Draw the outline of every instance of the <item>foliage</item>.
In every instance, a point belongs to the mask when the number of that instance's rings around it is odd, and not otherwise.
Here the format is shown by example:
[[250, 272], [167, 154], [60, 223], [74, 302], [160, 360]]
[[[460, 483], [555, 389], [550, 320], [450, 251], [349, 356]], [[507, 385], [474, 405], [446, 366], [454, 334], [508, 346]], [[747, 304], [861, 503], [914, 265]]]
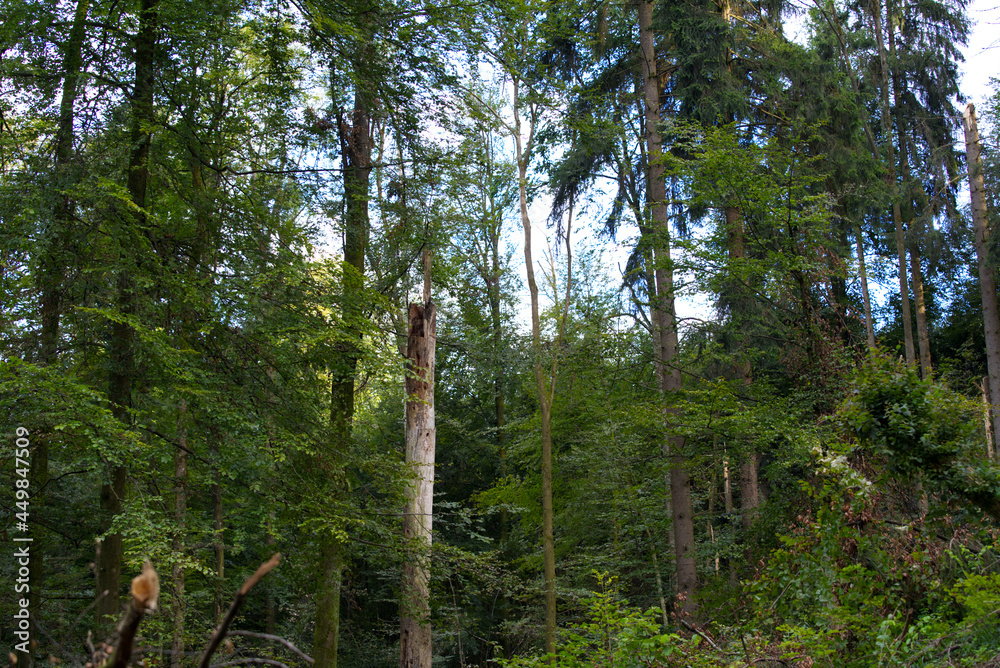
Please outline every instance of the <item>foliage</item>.
[[[435, 395], [437, 445], [431, 616], [437, 665], [523, 666], [992, 665], [998, 664], [1000, 469], [987, 456], [980, 382], [989, 369], [968, 225], [956, 207], [961, 170], [951, 145], [958, 53], [968, 28], [962, 7], [951, 2], [885, 3], [893, 119], [881, 119], [881, 69], [871, 3], [815, 2], [808, 44], [793, 44], [780, 31], [781, 2], [653, 3], [669, 204], [676, 298], [696, 297], [705, 308], [679, 322], [681, 389], [665, 397], [657, 388], [650, 299], [656, 294], [644, 134], [634, 5], [586, 0], [460, 3], [342, 1], [208, 0], [194, 13], [189, 3], [37, 2], [0, 1], [0, 410], [32, 435], [32, 466], [18, 468], [13, 439], [4, 439], [0, 519], [4, 532], [18, 534], [17, 471], [31, 476], [33, 651], [19, 661], [85, 664], [82, 640], [108, 620], [94, 620], [96, 541], [122, 537], [121, 587], [147, 557], [161, 571], [164, 614], [148, 619], [142, 644], [151, 652], [199, 647], [243, 578], [274, 550], [287, 557], [249, 599], [239, 624], [314, 651], [320, 555], [331, 543], [343, 547], [339, 595], [342, 663], [397, 666], [400, 570], [407, 554], [398, 519], [411, 469], [403, 463], [403, 352], [407, 303], [417, 297], [422, 251], [432, 251], [432, 297], [439, 309]], [[864, 342], [862, 320], [873, 318], [879, 343], [892, 350], [902, 332], [889, 207], [901, 191], [911, 251], [923, 273], [935, 379], [925, 379]], [[555, 546], [560, 632], [557, 656], [539, 656], [542, 629], [540, 426], [533, 368], [557, 369], [551, 412]], [[689, 466], [702, 618], [677, 618], [668, 477], [675, 454]], [[521, 185], [532, 217], [555, 225], [543, 275], [538, 346], [528, 337], [515, 235]], [[989, 215], [998, 215], [1000, 90], [981, 109]], [[234, 660], [300, 661], [259, 639], [241, 639]], [[882, 146], [904, 148], [910, 175], [890, 184]], [[737, 473], [754, 456], [760, 461], [759, 506], [745, 509], [752, 482]], [[515, 165], [515, 117], [538, 128]], [[561, 247], [570, 211], [575, 231], [570, 268]], [[860, 259], [876, 305], [864, 313]], [[0, 564], [4, 582], [16, 582], [19, 564]], [[5, 597], [0, 616], [9, 619], [16, 602]], [[137, 48], [152, 29], [156, 48]]]
[[996, 520], [1000, 515], [1000, 469], [982, 455], [985, 450], [980, 423], [976, 418], [980, 410], [977, 404], [939, 384], [918, 380], [914, 371], [884, 359], [875, 361], [864, 369], [838, 415], [845, 428], [864, 445], [869, 446], [887, 461], [889, 474], [900, 472], [927, 481], [930, 491], [940, 491], [960, 496], [975, 504]]
[[579, 668], [606, 666], [681, 666], [704, 667], [719, 665], [717, 656], [705, 651], [701, 636], [686, 638], [676, 633], [663, 633], [659, 620], [661, 613], [660, 609], [650, 608], [644, 612], [630, 606], [619, 597], [615, 583], [616, 577], [594, 571], [599, 589], [581, 602], [584, 607], [583, 622], [562, 631], [557, 656], [521, 656], [499, 663], [512, 668], [528, 668], [552, 665]]

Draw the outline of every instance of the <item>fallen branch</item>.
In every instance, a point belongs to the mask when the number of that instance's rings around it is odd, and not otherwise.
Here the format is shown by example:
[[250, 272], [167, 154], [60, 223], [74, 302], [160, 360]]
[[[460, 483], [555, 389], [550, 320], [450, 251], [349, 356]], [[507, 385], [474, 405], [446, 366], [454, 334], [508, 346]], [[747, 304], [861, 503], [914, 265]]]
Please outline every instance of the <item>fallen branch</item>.
[[31, 620], [35, 625], [35, 626], [45, 637], [56, 651], [63, 655], [73, 666], [82, 666], [82, 664], [77, 658], [77, 657], [66, 651], [64, 647], [56, 641], [37, 617]]
[[279, 668], [291, 668], [278, 660], [259, 658], [251, 658], [249, 657], [220, 663], [212, 664], [207, 668], [224, 668], [228, 666], [247, 664], [262, 664], [276, 666]]
[[274, 641], [282, 644], [296, 654], [305, 661], [310, 664], [314, 664], [314, 659], [300, 650], [293, 644], [289, 641], [281, 637], [270, 634], [237, 630], [235, 631], [230, 631], [228, 635], [235, 636], [241, 636]]
[[[244, 583], [237, 593], [226, 615], [212, 635], [197, 668], [210, 668], [210, 659], [226, 635], [229, 627], [236, 616], [248, 592], [269, 572], [280, 563], [280, 553], [275, 553], [268, 561], [263, 563]], [[285, 665], [276, 662], [280, 667]], [[253, 660], [259, 662], [264, 660]]]
[[703, 632], [696, 627], [681, 618], [680, 623], [691, 632], [696, 634], [701, 637], [714, 649], [721, 654], [732, 654], [729, 652], [725, 652], [710, 638]]

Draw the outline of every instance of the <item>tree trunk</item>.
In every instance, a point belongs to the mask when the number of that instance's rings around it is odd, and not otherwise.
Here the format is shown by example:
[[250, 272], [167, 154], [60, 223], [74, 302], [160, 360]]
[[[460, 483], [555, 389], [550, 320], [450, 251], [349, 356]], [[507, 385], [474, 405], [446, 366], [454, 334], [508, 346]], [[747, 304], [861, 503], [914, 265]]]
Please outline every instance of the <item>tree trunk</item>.
[[213, 481], [210, 487], [210, 492], [212, 503], [213, 527], [213, 538], [212, 542], [215, 560], [216, 580], [214, 588], [214, 612], [213, 623], [217, 625], [221, 618], [224, 604], [223, 597], [223, 586], [225, 575], [225, 549], [223, 536], [224, 528], [224, 511], [221, 480], [222, 476], [218, 461], [219, 457], [219, 441], [220, 435], [217, 429], [213, 427], [210, 431], [211, 446], [214, 464]]
[[106, 615], [117, 616], [119, 612], [119, 586], [121, 575], [122, 538], [120, 534], [107, 534], [112, 519], [121, 512], [126, 482], [126, 471], [124, 467], [117, 466], [112, 469], [111, 481], [102, 485], [100, 497], [101, 531], [107, 536], [98, 543], [96, 555], [96, 627], [103, 629], [114, 620], [105, 619]]
[[556, 614], [554, 533], [554, 513], [552, 487], [552, 458], [551, 405], [542, 370], [541, 349], [541, 336], [538, 287], [534, 277], [531, 244], [531, 230], [527, 212], [526, 191], [526, 181], [527, 163], [520, 146], [518, 137], [518, 151], [520, 194], [520, 208], [525, 240], [525, 259], [531, 302], [534, 369], [541, 421], [542, 456], [541, 460], [542, 494], [542, 536], [545, 590], [545, 647], [547, 653], [555, 654]]
[[[497, 374], [494, 383], [494, 405], [496, 425], [496, 441], [500, 463], [500, 475], [505, 478], [507, 471], [505, 397], [506, 376], [503, 357], [503, 327], [501, 313], [500, 277], [502, 270], [500, 262], [500, 225], [503, 217], [496, 216], [496, 230], [490, 230], [490, 249], [491, 263], [490, 280], [486, 282], [490, 304], [490, 321], [492, 330], [493, 362]], [[509, 518], [506, 506], [501, 509], [500, 520], [500, 543], [506, 542]]]
[[340, 603], [345, 552], [345, 546], [333, 537], [325, 537], [320, 546], [320, 564], [317, 583], [317, 605], [315, 635], [313, 657], [315, 666], [323, 665], [335, 668], [337, 664], [339, 639]]
[[552, 486], [551, 394], [545, 383], [542, 362], [539, 292], [534, 274], [531, 241], [531, 227], [527, 203], [527, 178], [528, 156], [533, 140], [536, 120], [535, 111], [531, 110], [527, 143], [521, 137], [521, 122], [519, 108], [520, 83], [516, 78], [513, 83], [513, 91], [515, 122], [514, 134], [516, 158], [519, 177], [519, 208], [524, 237], [524, 253], [527, 279], [531, 303], [532, 333], [532, 352], [534, 359], [534, 372], [541, 419], [542, 537], [544, 578], [545, 586], [545, 648], [547, 654], [554, 654], [556, 650], [555, 641], [557, 621], [555, 582], [554, 517]]
[[[750, 451], [740, 465], [740, 497], [743, 527], [748, 529], [755, 519], [760, 500], [758, 478], [758, 456], [756, 452]], [[745, 257], [744, 232], [742, 214], [736, 206], [727, 206], [724, 212], [727, 230], [729, 260], [732, 265], [738, 265]], [[739, 317], [748, 297], [740, 279], [730, 280], [730, 297], [732, 301], [730, 308], [736, 330], [743, 331], [744, 319]], [[748, 387], [752, 380], [750, 363], [739, 359], [748, 344], [745, 334], [735, 333], [738, 341], [736, 372], [744, 387]]]
[[[902, 213], [909, 235], [910, 275], [916, 313], [917, 337], [921, 375], [925, 379], [929, 379], [932, 374], [928, 327], [919, 248], [922, 235], [922, 227], [919, 217], [913, 207], [913, 198], [911, 194], [911, 177], [906, 136], [906, 124], [901, 89], [903, 85], [897, 72], [893, 69], [891, 78], [895, 111], [895, 127], [899, 145], [899, 156], [900, 176], [903, 186], [903, 192], [901, 197]], [[895, 32], [890, 23], [888, 34], [889, 56], [895, 63]]]
[[987, 217], [987, 209], [980, 151], [980, 143], [974, 107], [970, 102], [964, 112], [964, 124], [975, 242], [981, 291], [988, 374], [984, 387], [988, 391], [993, 438], [1000, 438], [1000, 313], [998, 309], [996, 271], [989, 263], [990, 228]]
[[[187, 424], [187, 402], [182, 399], [179, 406], [177, 444], [174, 456], [174, 511], [176, 526], [176, 532], [172, 541], [172, 548], [175, 558], [183, 557], [185, 550], [185, 537], [187, 494], [187, 457], [188, 453]], [[173, 619], [172, 653], [170, 663], [172, 668], [179, 668], [182, 664], [184, 645], [184, 604], [185, 575], [183, 567], [178, 563], [174, 563], [172, 567], [173, 593], [172, 613]]]
[[[48, 366], [56, 362], [58, 353], [58, 337], [63, 298], [65, 263], [65, 252], [73, 223], [72, 204], [69, 195], [60, 194], [54, 207], [52, 231], [41, 256], [41, 296], [40, 303], [41, 325], [39, 365]], [[77, 84], [82, 66], [82, 51], [89, 0], [78, 0], [72, 26], [63, 61], [63, 81], [59, 120], [55, 141], [55, 157], [54, 174], [57, 188], [68, 190], [75, 179], [71, 176]], [[41, 434], [33, 442], [30, 473], [31, 487], [35, 492], [32, 498], [32, 518], [44, 520], [49, 470], [50, 434]], [[45, 542], [36, 526], [33, 530], [33, 540], [29, 568], [29, 607], [31, 620], [39, 619], [41, 614], [41, 593], [44, 581]], [[19, 660], [21, 668], [28, 668], [31, 654], [23, 654]]]
[[406, 462], [415, 466], [415, 479], [408, 488], [403, 524], [407, 553], [403, 571], [400, 647], [400, 668], [430, 668], [432, 657], [432, 630], [430, 622], [430, 554], [432, 538], [433, 487], [436, 435], [434, 401], [434, 372], [436, 333], [436, 308], [429, 298], [429, 280], [425, 279], [425, 303], [409, 305], [409, 332], [407, 350], [406, 404]]
[[[364, 287], [365, 253], [369, 232], [369, 204], [372, 142], [370, 110], [362, 92], [357, 90], [350, 124], [340, 118], [338, 123], [344, 169], [345, 213], [342, 314], [348, 328], [356, 328], [361, 316]], [[318, 584], [314, 650], [314, 668], [336, 668], [339, 641], [340, 595], [347, 548], [338, 537], [326, 534], [320, 538], [321, 565]], [[346, 495], [348, 491], [344, 462], [349, 452], [354, 412], [355, 378], [360, 351], [356, 345], [346, 345], [334, 367], [331, 388], [331, 439], [329, 451], [320, 463], [330, 471], [330, 483], [335, 494]]]
[[[899, 153], [900, 173], [904, 186], [903, 213], [909, 233], [909, 246], [910, 274], [916, 314], [917, 336], [921, 376], [928, 380], [932, 375], [927, 318], [920, 256], [920, 239], [922, 235], [922, 226], [914, 210], [910, 190], [911, 175], [905, 139], [904, 121], [901, 117], [901, 102], [898, 87], [898, 78], [893, 76], [894, 97], [897, 111], [896, 127], [900, 145]], [[890, 48], [894, 40], [890, 33]], [[890, 52], [895, 51], [891, 47]]]
[[[122, 213], [139, 230], [145, 229], [148, 180], [148, 162], [154, 117], [153, 113], [154, 61], [158, 30], [157, 0], [141, 0], [139, 24], [134, 55], [135, 77], [132, 105], [131, 151], [128, 168], [127, 187], [134, 210]], [[135, 332], [127, 322], [114, 322], [112, 329], [109, 354], [112, 364], [109, 381], [109, 399], [114, 417], [127, 429], [131, 424], [132, 387], [135, 374], [134, 351]], [[96, 615], [99, 625], [105, 615], [117, 615], [119, 611], [119, 584], [121, 573], [122, 544], [120, 534], [110, 534], [102, 544], [97, 567], [97, 593]], [[117, 465], [112, 469], [111, 482], [102, 486], [101, 499], [102, 516], [101, 531], [106, 534], [114, 516], [120, 513], [125, 490], [126, 472], [123, 466]], [[122, 315], [131, 316], [136, 312], [136, 285], [129, 270], [123, 266], [117, 280], [118, 308]], [[127, 263], [134, 264], [136, 259], [132, 258]]]
[[867, 279], [867, 274], [862, 232], [860, 225], [855, 225], [856, 246], [859, 265], [859, 271], [861, 282], [864, 312], [867, 343], [870, 352], [874, 350], [876, 345], [875, 340], [870, 298]]
[[[54, 233], [48, 241], [49, 247], [43, 257], [42, 275], [41, 316], [42, 321], [40, 363], [47, 366], [56, 359], [59, 324], [61, 312], [63, 273], [66, 259], [61, 256], [73, 224], [72, 205], [69, 195], [60, 194], [54, 212]], [[78, 0], [70, 35], [63, 62], [64, 74], [58, 127], [55, 142], [55, 179], [58, 188], [68, 190], [73, 180], [69, 173], [72, 166], [72, 154], [74, 138], [75, 103], [77, 95], [77, 85], [82, 64], [82, 45], [85, 34], [85, 24], [89, 8], [89, 0]]]
[[[638, 4], [638, 14], [645, 109], [645, 131], [649, 176], [647, 182], [652, 211], [653, 254], [655, 262], [654, 276], [656, 293], [651, 305], [651, 319], [654, 325], [654, 344], [656, 372], [661, 391], [667, 399], [681, 389], [680, 371], [671, 366], [678, 350], [678, 337], [675, 322], [672, 269], [670, 255], [668, 214], [666, 206], [666, 191], [662, 158], [662, 142], [658, 128], [660, 121], [659, 86], [652, 22], [652, 1], [644, 0]], [[693, 516], [690, 480], [682, 452], [684, 438], [674, 437], [664, 442], [663, 449], [671, 464], [670, 486], [677, 578], [677, 592], [681, 609], [685, 613], [693, 614], [698, 610], [693, 597], [697, 586], [694, 546]]]
[[991, 396], [989, 385], [989, 375], [982, 378], [980, 386], [984, 409], [984, 429], [986, 440], [987, 459], [991, 462], [995, 461], [995, 434], [993, 422], [993, 414]]
[[901, 318], [903, 323], [905, 353], [907, 364], [913, 366], [916, 362], [906, 265], [906, 246], [900, 202], [901, 198], [896, 169], [896, 157], [891, 135], [891, 117], [889, 103], [889, 68], [882, 23], [882, 9], [879, 1], [872, 4], [872, 16], [874, 21], [880, 60], [881, 78], [880, 82], [881, 120], [888, 156], [886, 163], [892, 196], [892, 209], [894, 225], [901, 304]]

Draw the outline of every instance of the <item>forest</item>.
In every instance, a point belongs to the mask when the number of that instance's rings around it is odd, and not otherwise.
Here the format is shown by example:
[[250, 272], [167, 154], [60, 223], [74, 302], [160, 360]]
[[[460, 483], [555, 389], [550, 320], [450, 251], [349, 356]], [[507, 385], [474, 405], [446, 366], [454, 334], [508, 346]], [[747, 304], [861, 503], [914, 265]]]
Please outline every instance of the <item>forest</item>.
[[449, 668], [1000, 666], [1000, 321], [999, 308], [1000, 80], [978, 110], [958, 84], [971, 22], [964, 0], [169, 0], [0, 0], [0, 528], [0, 632], [12, 668], [352, 667]]

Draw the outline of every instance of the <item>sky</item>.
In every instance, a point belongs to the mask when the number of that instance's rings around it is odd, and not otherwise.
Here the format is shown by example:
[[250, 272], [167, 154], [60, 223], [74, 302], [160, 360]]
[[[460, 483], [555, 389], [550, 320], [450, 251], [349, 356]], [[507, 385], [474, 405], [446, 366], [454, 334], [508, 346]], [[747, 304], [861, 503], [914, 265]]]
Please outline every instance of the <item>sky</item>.
[[979, 109], [989, 94], [990, 89], [989, 80], [994, 77], [1000, 78], [1000, 0], [973, 0], [968, 7], [969, 18], [973, 25], [968, 47], [964, 49], [966, 60], [963, 69], [962, 91], [974, 105]]

